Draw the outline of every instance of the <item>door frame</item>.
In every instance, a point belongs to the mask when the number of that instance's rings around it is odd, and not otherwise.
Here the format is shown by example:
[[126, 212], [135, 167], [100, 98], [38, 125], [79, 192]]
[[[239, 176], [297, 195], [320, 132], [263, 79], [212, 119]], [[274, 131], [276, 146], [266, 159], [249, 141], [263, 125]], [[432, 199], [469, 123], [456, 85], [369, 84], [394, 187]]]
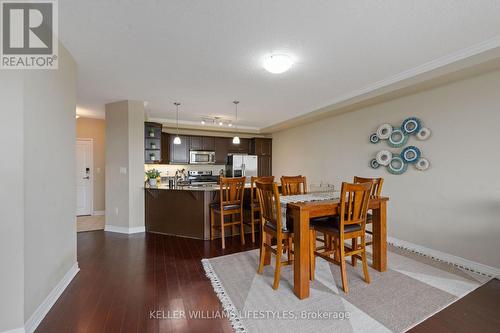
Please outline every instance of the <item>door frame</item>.
[[[93, 154], [94, 146], [94, 139], [92, 138], [77, 138], [75, 143], [82, 142], [90, 143], [90, 162], [91, 168], [90, 166], [91, 171], [89, 175], [90, 179], [90, 196], [91, 200], [90, 205], [90, 216], [94, 216], [94, 158]], [[75, 197], [76, 195], [78, 193], [75, 193]], [[75, 215], [78, 216], [80, 215]], [[81, 215], [84, 216], [86, 215]]]

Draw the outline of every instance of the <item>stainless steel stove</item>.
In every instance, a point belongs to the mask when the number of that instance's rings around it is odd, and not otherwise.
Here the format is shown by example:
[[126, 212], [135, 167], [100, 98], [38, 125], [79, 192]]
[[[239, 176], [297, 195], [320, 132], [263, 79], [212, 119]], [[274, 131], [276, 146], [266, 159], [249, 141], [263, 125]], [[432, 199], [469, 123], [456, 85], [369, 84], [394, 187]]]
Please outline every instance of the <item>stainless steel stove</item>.
[[206, 186], [217, 185], [219, 178], [218, 176], [214, 176], [211, 171], [202, 171], [190, 170], [192, 171], [188, 171], [188, 180], [191, 186]]

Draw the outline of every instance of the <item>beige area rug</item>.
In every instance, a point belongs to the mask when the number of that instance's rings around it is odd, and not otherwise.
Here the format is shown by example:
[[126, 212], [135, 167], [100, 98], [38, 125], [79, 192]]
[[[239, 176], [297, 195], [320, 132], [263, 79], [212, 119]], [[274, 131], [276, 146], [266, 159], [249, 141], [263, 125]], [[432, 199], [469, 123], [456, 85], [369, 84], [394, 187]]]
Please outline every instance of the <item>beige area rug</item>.
[[280, 286], [276, 292], [272, 289], [274, 266], [266, 266], [263, 275], [257, 274], [259, 250], [254, 250], [225, 256], [201, 260], [206, 272], [224, 308], [223, 314], [228, 317], [236, 332], [403, 332], [416, 325], [490, 280], [490, 277], [481, 275], [398, 248], [389, 246], [388, 258], [389, 268], [386, 272], [381, 273], [370, 268], [371, 284], [364, 283], [361, 263], [356, 268], [348, 265], [349, 294], [342, 292], [339, 267], [319, 258], [316, 259], [316, 279], [311, 283], [310, 298], [301, 301], [293, 294], [293, 266], [285, 266], [282, 270]]
[[77, 219], [77, 232], [93, 231], [98, 230], [104, 230], [105, 222], [105, 216], [78, 216]]

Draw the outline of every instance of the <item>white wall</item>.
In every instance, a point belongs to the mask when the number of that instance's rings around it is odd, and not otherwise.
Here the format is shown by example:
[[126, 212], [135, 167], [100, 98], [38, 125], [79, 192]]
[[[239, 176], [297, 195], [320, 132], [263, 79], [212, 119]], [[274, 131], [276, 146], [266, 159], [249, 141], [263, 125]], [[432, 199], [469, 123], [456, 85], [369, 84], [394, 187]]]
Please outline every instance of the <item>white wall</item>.
[[[332, 182], [339, 186], [342, 181], [351, 181], [354, 175], [381, 177], [385, 178], [383, 194], [390, 196], [388, 216], [388, 234], [393, 237], [495, 267], [500, 267], [500, 181], [497, 176], [500, 169], [500, 151], [497, 146], [500, 142], [500, 70], [488, 74], [465, 80], [349, 113], [333, 117], [273, 134], [273, 172], [275, 176], [299, 174], [306, 175], [309, 182]], [[378, 150], [389, 148], [384, 142], [377, 145], [369, 143], [369, 135], [375, 131], [378, 125], [386, 122], [396, 125], [409, 116], [419, 117], [434, 133], [428, 141], [421, 142], [412, 137], [408, 144], [414, 144], [421, 148], [425, 157], [431, 161], [431, 169], [422, 173], [410, 167], [405, 174], [397, 176], [389, 174], [384, 168], [374, 170], [369, 167], [369, 161]]]
[[23, 202], [24, 186], [23, 165], [23, 143], [24, 139], [23, 132], [23, 98], [22, 94], [23, 78], [21, 74], [13, 71], [2, 71], [0, 78], [0, 282], [0, 332], [10, 329], [23, 326], [24, 320], [24, 216]]
[[60, 44], [59, 49], [59, 70], [2, 71], [0, 78], [0, 155], [2, 159], [0, 165], [0, 305], [0, 331], [23, 328], [27, 322], [30, 330], [43, 315], [48, 308], [41, 305], [66, 276], [67, 272], [76, 272], [75, 165], [76, 66], [70, 54]]
[[76, 131], [75, 115], [76, 105], [76, 64], [64, 47], [59, 48], [59, 70], [39, 71], [26, 71], [24, 83], [24, 172], [26, 176], [24, 199], [25, 229], [25, 319], [26, 321], [54, 287], [76, 262], [76, 233], [75, 210], [76, 202], [75, 153]]

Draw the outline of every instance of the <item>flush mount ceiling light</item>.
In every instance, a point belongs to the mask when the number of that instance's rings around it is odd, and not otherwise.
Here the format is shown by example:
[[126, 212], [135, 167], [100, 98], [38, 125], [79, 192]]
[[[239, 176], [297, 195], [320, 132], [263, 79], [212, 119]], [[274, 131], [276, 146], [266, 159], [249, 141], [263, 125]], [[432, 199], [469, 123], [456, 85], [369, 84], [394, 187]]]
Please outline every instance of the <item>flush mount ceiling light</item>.
[[[235, 105], [235, 129], [236, 131], [237, 127], [238, 114], [238, 107], [239, 101], [233, 101], [233, 102]], [[233, 138], [232, 143], [235, 144], [240, 144], [240, 139], [236, 134]]]
[[181, 140], [179, 136], [179, 106], [182, 105], [178, 102], [175, 102], [174, 104], [176, 107], [176, 123], [177, 131], [176, 136], [173, 141], [173, 143], [177, 145], [181, 144]]
[[290, 69], [293, 64], [293, 59], [288, 55], [280, 53], [275, 53], [265, 57], [263, 63], [263, 67], [269, 72], [275, 74], [280, 74]]

